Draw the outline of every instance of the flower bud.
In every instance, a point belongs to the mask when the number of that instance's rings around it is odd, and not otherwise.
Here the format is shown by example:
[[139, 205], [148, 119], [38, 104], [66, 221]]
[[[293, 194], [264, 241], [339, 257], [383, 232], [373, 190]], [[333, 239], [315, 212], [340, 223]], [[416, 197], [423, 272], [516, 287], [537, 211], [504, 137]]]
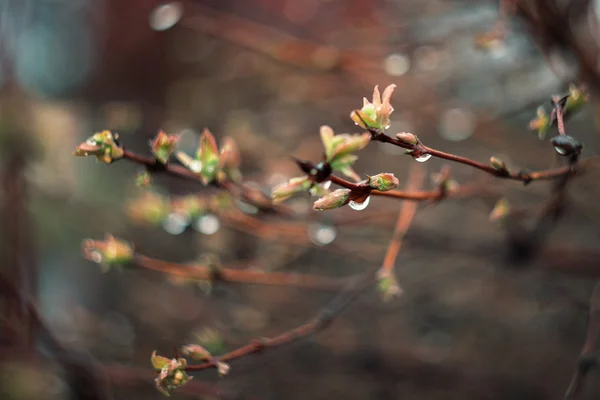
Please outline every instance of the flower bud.
[[200, 144], [195, 158], [201, 162], [201, 168], [200, 175], [204, 184], [207, 184], [214, 180], [216, 176], [219, 162], [219, 155], [215, 139], [211, 132], [205, 128], [200, 138]]
[[368, 181], [370, 188], [381, 191], [387, 191], [396, 188], [399, 184], [399, 180], [391, 173], [383, 173], [373, 176], [369, 177]]
[[346, 204], [349, 200], [351, 191], [348, 189], [338, 189], [321, 198], [314, 202], [313, 209], [319, 211], [328, 210], [338, 208]]
[[219, 155], [219, 168], [225, 175], [228, 179], [234, 182], [239, 182], [241, 179], [241, 173], [239, 169], [241, 161], [240, 154], [236, 143], [234, 139], [230, 137], [225, 137]]
[[391, 96], [396, 86], [393, 84], [387, 87], [381, 96], [377, 85], [374, 89], [372, 102], [369, 102], [365, 97], [363, 100], [363, 107], [359, 110], [354, 110], [350, 115], [351, 118], [356, 124], [364, 129], [368, 129], [370, 128], [383, 130], [388, 128], [390, 124], [389, 116], [393, 111], [390, 101]]
[[118, 145], [117, 141], [118, 139], [118, 135], [114, 134], [107, 130], [97, 133], [96, 133], [78, 146], [73, 154], [76, 156], [84, 156], [82, 157], [93, 155], [99, 160], [109, 164], [118, 159], [122, 158], [124, 154], [122, 147]]
[[497, 171], [503, 173], [504, 173], [508, 172], [506, 166], [505, 162], [495, 157], [491, 157], [490, 159], [490, 163], [493, 168]]
[[127, 264], [133, 259], [133, 248], [129, 243], [115, 238], [111, 235], [106, 235], [105, 241], [86, 240], [82, 243], [83, 257], [89, 260], [106, 266]]
[[199, 345], [195, 344], [189, 344], [181, 348], [182, 354], [189, 356], [194, 359], [203, 361], [210, 360], [212, 357], [211, 353], [203, 347]]
[[151, 362], [153, 367], [157, 370], [161, 370], [169, 364], [170, 360], [171, 359], [162, 356], [158, 356], [156, 351], [153, 351], [152, 355], [151, 356]]
[[396, 134], [396, 138], [401, 142], [406, 145], [414, 146], [418, 143], [418, 139], [417, 136], [411, 133], [405, 132], [401, 132]]
[[536, 132], [539, 138], [540, 139], [544, 139], [547, 133], [550, 128], [550, 118], [546, 112], [543, 107], [538, 107], [536, 117], [529, 122], [529, 129]]
[[589, 97], [584, 88], [577, 87], [576, 85], [570, 85], [569, 90], [569, 96], [566, 102], [565, 109], [566, 112], [571, 113], [579, 111], [589, 100]]
[[378, 275], [378, 283], [377, 288], [380, 293], [382, 297], [384, 302], [389, 302], [395, 297], [402, 295], [402, 290], [399, 285], [395, 277], [391, 273], [382, 270]]
[[368, 132], [363, 134], [357, 134], [353, 135], [347, 134], [340, 134], [327, 139], [328, 145], [325, 149], [326, 151], [326, 160], [333, 165], [341, 159], [349, 155], [366, 147], [370, 141], [371, 136]]
[[511, 210], [511, 206], [509, 202], [506, 198], [501, 198], [496, 204], [492, 210], [489, 215], [489, 220], [492, 222], [496, 222], [504, 219], [510, 215]]
[[293, 178], [288, 181], [278, 185], [273, 188], [271, 196], [274, 204], [280, 203], [288, 199], [294, 195], [294, 194], [309, 190], [311, 186], [311, 182], [308, 176], [300, 177]]
[[151, 141], [151, 150], [155, 157], [160, 163], [165, 164], [167, 163], [169, 158], [173, 152], [177, 143], [178, 139], [178, 135], [169, 135], [161, 130], [153, 141]]

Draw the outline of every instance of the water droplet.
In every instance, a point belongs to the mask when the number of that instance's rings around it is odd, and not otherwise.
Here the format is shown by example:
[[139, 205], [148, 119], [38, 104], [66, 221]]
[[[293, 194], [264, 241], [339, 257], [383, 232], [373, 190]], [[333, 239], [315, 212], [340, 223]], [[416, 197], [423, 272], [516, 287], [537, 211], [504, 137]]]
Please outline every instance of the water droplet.
[[558, 154], [562, 155], [566, 155], [567, 153], [567, 151], [563, 148], [558, 146], [554, 146], [555, 149]]
[[370, 196], [369, 195], [362, 203], [358, 203], [353, 201], [351, 201], [347, 204], [354, 210], [360, 211], [366, 209], [369, 204], [370, 200]]
[[100, 253], [96, 251], [92, 251], [91, 254], [91, 258], [93, 262], [97, 263], [101, 263], [102, 261], [102, 257], [101, 253]]
[[167, 217], [162, 223], [163, 228], [169, 233], [173, 235], [178, 235], [184, 232], [189, 224], [189, 217], [186, 215], [178, 213], [170, 213]]
[[163, 31], [168, 29], [172, 27], [180, 21], [183, 11], [181, 3], [177, 2], [172, 2], [170, 3], [161, 5], [157, 7], [150, 13], [149, 20], [149, 24], [151, 28], [157, 31]]
[[335, 239], [337, 235], [337, 229], [333, 226], [322, 224], [318, 224], [314, 224], [310, 226], [308, 231], [309, 237], [313, 243], [321, 246], [326, 245], [332, 243]]
[[202, 172], [202, 162], [198, 161], [199, 160], [195, 160], [191, 162], [188, 167], [193, 172], [199, 174]]
[[216, 233], [220, 228], [220, 222], [217, 216], [210, 214], [206, 214], [199, 218], [198, 219], [195, 224], [194, 227], [197, 231], [206, 235], [212, 235]]
[[414, 157], [415, 161], [420, 162], [425, 162], [431, 158], [431, 154], [425, 153], [423, 154], [419, 155], [421, 156]]

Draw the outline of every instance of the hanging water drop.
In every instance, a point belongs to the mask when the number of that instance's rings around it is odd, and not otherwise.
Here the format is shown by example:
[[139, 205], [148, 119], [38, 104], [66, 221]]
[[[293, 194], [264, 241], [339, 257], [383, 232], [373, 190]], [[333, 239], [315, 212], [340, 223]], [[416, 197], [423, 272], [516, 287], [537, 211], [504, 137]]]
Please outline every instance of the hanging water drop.
[[178, 23], [182, 16], [183, 12], [183, 8], [180, 2], [173, 2], [161, 5], [157, 7], [150, 13], [149, 20], [149, 24], [151, 28], [157, 31], [163, 31], [168, 29], [172, 27]]
[[415, 161], [420, 162], [425, 162], [431, 158], [431, 154], [425, 153], [422, 154], [418, 156], [414, 157]]
[[558, 154], [562, 155], [566, 155], [567, 153], [567, 151], [563, 148], [558, 146], [554, 146], [555, 149]]
[[369, 195], [362, 203], [358, 203], [354, 201], [350, 201], [348, 204], [350, 207], [351, 208], [354, 210], [360, 211], [366, 209], [369, 204], [370, 200], [370, 196]]

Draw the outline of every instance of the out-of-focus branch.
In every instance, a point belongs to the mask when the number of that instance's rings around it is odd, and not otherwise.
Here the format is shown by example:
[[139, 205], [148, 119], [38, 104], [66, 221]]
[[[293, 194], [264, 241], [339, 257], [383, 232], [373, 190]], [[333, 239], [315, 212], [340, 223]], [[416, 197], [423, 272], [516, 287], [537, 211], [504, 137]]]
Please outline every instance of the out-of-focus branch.
[[[262, 192], [242, 184], [237, 184], [230, 181], [225, 181], [219, 182], [215, 181], [213, 184], [217, 187], [226, 190], [236, 198], [239, 198], [264, 211], [277, 212], [286, 214], [290, 212], [285, 207], [279, 206], [274, 206], [270, 199]], [[196, 174], [190, 170], [182, 166], [170, 163], [164, 164], [160, 163], [153, 156], [145, 156], [123, 149], [123, 159], [131, 161], [137, 164], [145, 166], [148, 170], [154, 173], [164, 172], [172, 176], [198, 182], [202, 182], [201, 178]]]
[[[417, 210], [417, 203], [411, 202], [404, 202], [399, 213], [394, 231], [385, 255], [381, 268], [378, 273], [380, 278], [392, 275], [397, 256], [401, 248], [403, 239], [407, 232]], [[409, 174], [409, 180], [406, 186], [406, 191], [414, 191], [419, 189], [423, 182], [425, 174], [423, 170], [413, 166]]]
[[364, 290], [372, 285], [376, 280], [375, 276], [379, 266], [355, 278], [311, 320], [302, 325], [270, 338], [266, 338], [256, 339], [245, 345], [203, 364], [189, 365], [186, 368], [187, 371], [197, 371], [216, 367], [218, 362], [227, 362], [242, 358], [246, 356], [282, 346], [291, 343], [327, 328], [339, 314], [361, 294]]
[[590, 301], [590, 305], [588, 319], [588, 327], [582, 350], [580, 354], [578, 365], [573, 375], [570, 383], [565, 395], [565, 400], [573, 400], [577, 398], [580, 393], [587, 375], [591, 369], [598, 366], [598, 358], [595, 353], [600, 335], [600, 281], [594, 287]]
[[257, 270], [228, 268], [219, 266], [192, 264], [186, 265], [168, 262], [156, 259], [138, 253], [134, 253], [132, 259], [132, 264], [142, 268], [152, 270], [173, 276], [191, 279], [209, 281], [218, 281], [230, 283], [276, 286], [287, 286], [305, 289], [329, 291], [338, 290], [346, 285], [348, 279], [331, 278], [306, 274], [275, 272], [265, 272]]

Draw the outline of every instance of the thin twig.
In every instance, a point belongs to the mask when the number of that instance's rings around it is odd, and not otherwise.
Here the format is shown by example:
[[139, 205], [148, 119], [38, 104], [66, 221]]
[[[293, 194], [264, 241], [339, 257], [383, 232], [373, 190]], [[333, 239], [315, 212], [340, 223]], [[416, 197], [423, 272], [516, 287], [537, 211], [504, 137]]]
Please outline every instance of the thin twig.
[[[485, 172], [498, 178], [520, 181], [526, 183], [539, 180], [552, 180], [573, 172], [570, 166], [566, 166], [534, 172], [518, 171], [518, 172], [503, 170], [499, 170], [490, 165], [485, 164], [468, 158], [437, 150], [419, 143], [418, 145], [419, 152], [430, 154], [431, 156], [467, 165]], [[397, 139], [387, 136], [383, 132], [375, 130], [370, 130], [373, 140], [385, 143], [389, 143], [402, 148], [413, 150], [415, 145], [408, 144]], [[583, 167], [587, 167], [600, 161], [600, 156], [594, 156], [580, 162], [577, 174], [582, 173]]]
[[[404, 202], [398, 215], [394, 232], [389, 244], [382, 266], [379, 272], [380, 277], [386, 274], [391, 274], [393, 270], [397, 256], [401, 248], [403, 239], [415, 215], [417, 207], [417, 203], [411, 202]], [[406, 186], [406, 191], [417, 191], [423, 182], [425, 174], [423, 170], [413, 166], [409, 174], [409, 180]]]
[[[218, 188], [224, 189], [236, 198], [239, 198], [252, 205], [264, 211], [275, 212], [289, 214], [289, 210], [286, 207], [273, 205], [269, 197], [259, 190], [251, 188], [245, 185], [227, 181], [218, 182], [216, 181], [212, 184]], [[201, 177], [185, 167], [171, 163], [163, 164], [157, 161], [154, 157], [141, 155], [124, 149], [123, 159], [131, 161], [137, 164], [145, 166], [148, 170], [154, 173], [163, 172], [170, 175], [197, 182], [201, 182]]]
[[[355, 278], [318, 313], [316, 317], [304, 324], [273, 337], [257, 339], [253, 340], [249, 343], [214, 359], [221, 362], [227, 362], [242, 358], [249, 355], [278, 347], [294, 342], [324, 329], [332, 323], [335, 318], [367, 288], [376, 282], [375, 276], [379, 266]], [[216, 363], [215, 360], [201, 364], [186, 366], [186, 371], [197, 371], [215, 367]]]
[[598, 366], [598, 360], [594, 353], [596, 350], [597, 344], [600, 337], [600, 281], [594, 287], [590, 301], [590, 306], [588, 320], [588, 326], [582, 350], [580, 354], [579, 361], [568, 388], [565, 394], [564, 400], [574, 400], [581, 392], [585, 378], [592, 368]]
[[228, 268], [217, 266], [216, 267], [196, 264], [181, 264], [173, 263], [156, 259], [137, 253], [132, 256], [132, 264], [145, 269], [152, 270], [173, 276], [190, 279], [210, 281], [219, 281], [238, 284], [247, 284], [277, 286], [286, 286], [306, 289], [327, 291], [338, 290], [343, 287], [347, 283], [347, 279], [341, 278], [334, 278], [305, 274], [278, 272], [265, 272], [258, 270]]
[[405, 200], [418, 202], [423, 201], [436, 201], [447, 197], [454, 198], [464, 198], [483, 193], [484, 191], [482, 183], [473, 183], [459, 186], [457, 189], [449, 190], [443, 192], [438, 189], [429, 191], [422, 191], [414, 190], [400, 191], [396, 190], [384, 191], [372, 190], [366, 181], [364, 182], [354, 183], [333, 175], [327, 178], [339, 186], [352, 190], [358, 193], [369, 193], [376, 196], [389, 197], [401, 200]]

